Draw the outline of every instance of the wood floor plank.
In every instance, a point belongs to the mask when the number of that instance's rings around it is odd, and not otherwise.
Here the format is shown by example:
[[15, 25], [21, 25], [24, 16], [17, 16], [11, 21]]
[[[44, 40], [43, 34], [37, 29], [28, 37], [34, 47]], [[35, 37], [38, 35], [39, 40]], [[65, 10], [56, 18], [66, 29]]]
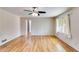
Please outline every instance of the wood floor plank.
[[68, 45], [68, 44], [65, 43], [58, 38], [54, 36], [33, 36], [30, 38], [24, 37], [26, 36], [22, 36], [20, 37], [15, 39], [1, 46], [0, 47], [0, 52], [76, 52], [76, 50]]

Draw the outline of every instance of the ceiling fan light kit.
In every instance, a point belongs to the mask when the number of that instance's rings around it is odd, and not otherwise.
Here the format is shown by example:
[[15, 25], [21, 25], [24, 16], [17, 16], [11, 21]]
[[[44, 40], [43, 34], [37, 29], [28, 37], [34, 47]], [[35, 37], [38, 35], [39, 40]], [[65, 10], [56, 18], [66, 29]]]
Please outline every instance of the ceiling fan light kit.
[[38, 14], [33, 12], [31, 15], [34, 16], [38, 16]]

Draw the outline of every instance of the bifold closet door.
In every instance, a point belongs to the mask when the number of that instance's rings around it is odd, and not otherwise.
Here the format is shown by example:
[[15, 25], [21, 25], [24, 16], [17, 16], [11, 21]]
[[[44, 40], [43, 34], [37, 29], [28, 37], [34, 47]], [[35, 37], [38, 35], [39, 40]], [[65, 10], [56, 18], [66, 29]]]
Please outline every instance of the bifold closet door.
[[29, 36], [31, 35], [31, 20], [26, 20], [26, 35]]
[[26, 20], [26, 33], [25, 33], [27, 37], [28, 35], [28, 20]]
[[28, 20], [28, 33], [30, 37], [31, 35], [31, 20]]

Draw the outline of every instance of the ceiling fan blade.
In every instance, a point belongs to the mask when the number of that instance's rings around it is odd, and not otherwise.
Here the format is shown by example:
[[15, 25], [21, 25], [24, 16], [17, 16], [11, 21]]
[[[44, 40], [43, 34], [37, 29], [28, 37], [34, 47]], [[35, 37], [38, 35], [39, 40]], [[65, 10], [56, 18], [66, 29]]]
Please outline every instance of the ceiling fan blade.
[[32, 12], [31, 10], [23, 10], [25, 11]]
[[38, 13], [47, 13], [44, 11], [38, 11]]
[[31, 13], [27, 14], [29, 15], [33, 14]]

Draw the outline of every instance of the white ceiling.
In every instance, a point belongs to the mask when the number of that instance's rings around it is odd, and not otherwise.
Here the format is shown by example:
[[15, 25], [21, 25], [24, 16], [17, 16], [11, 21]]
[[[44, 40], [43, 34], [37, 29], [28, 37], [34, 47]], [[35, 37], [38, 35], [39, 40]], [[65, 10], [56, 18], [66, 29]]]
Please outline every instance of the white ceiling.
[[[70, 9], [71, 8], [63, 7], [38, 7], [38, 10], [42, 11], [40, 10], [45, 11], [46, 11], [46, 14], [42, 14], [38, 17], [53, 17], [58, 15]], [[29, 13], [30, 12], [24, 11], [25, 10], [23, 9], [32, 10], [32, 7], [1, 7], [1, 9], [5, 10], [16, 15], [23, 17], [34, 17], [32, 15], [28, 15]]]

